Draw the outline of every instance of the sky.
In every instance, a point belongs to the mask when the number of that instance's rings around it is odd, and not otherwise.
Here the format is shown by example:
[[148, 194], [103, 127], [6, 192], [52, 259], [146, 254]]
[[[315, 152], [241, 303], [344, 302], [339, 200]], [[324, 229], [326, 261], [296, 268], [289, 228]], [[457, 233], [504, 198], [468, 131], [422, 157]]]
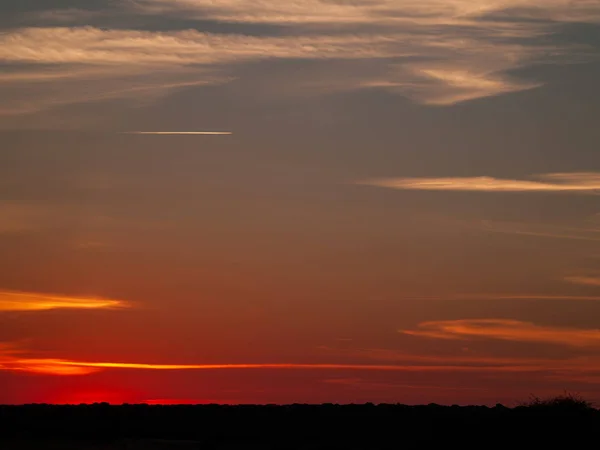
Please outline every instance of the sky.
[[0, 10], [0, 403], [297, 403], [516, 404], [530, 397], [573, 392], [600, 403], [600, 83], [600, 0], [2, 0]]

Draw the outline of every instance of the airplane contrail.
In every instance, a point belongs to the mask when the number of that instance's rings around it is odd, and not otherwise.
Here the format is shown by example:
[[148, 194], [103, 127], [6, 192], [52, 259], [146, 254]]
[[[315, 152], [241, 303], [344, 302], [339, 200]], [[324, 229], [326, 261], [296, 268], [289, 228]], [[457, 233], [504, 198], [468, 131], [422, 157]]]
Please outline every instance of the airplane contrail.
[[188, 131], [184, 132], [166, 131], [134, 131], [130, 132], [126, 132], [123, 134], [148, 135], [232, 135], [233, 133], [229, 131]]

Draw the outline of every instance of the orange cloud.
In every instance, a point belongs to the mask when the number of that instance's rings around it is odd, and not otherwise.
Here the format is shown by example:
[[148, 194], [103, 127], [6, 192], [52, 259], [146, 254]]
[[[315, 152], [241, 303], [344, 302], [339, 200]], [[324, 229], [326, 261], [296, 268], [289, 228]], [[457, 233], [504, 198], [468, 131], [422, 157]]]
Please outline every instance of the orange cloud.
[[[276, 370], [284, 370], [288, 369], [299, 370], [350, 370], [373, 371], [403, 371], [407, 372], [422, 371], [438, 371], [442, 370], [453, 371], [462, 371], [496, 369], [498, 367], [476, 367], [444, 365], [383, 365], [361, 364], [307, 364], [285, 363], [245, 364], [158, 364], [111, 362], [91, 362], [56, 359], [34, 359], [30, 360], [20, 360], [14, 364], [24, 368], [31, 367], [33, 372], [53, 373], [59, 375], [63, 374], [63, 368], [104, 369], [156, 370], [160, 371], [171, 370], [247, 370], [251, 369]], [[505, 367], [506, 370], [514, 371], [530, 370], [531, 367], [515, 367]]]
[[46, 294], [27, 292], [0, 291], [0, 312], [15, 311], [39, 311], [59, 309], [101, 309], [127, 307], [127, 303], [125, 301], [88, 297], [77, 297]]
[[80, 375], [88, 375], [100, 371], [100, 369], [88, 367], [72, 366], [61, 364], [61, 360], [47, 359], [22, 359], [14, 358], [14, 359], [0, 363], [0, 369], [33, 373], [48, 375], [65, 375], [69, 376]]
[[465, 320], [433, 321], [419, 324], [418, 330], [402, 330], [401, 333], [413, 336], [452, 340], [466, 340], [474, 338], [492, 339], [519, 342], [543, 343], [576, 347], [595, 347], [600, 346], [600, 329], [586, 329], [566, 328], [536, 325], [532, 323], [513, 320], [495, 319], [478, 319], [472, 320]]
[[598, 376], [600, 372], [600, 359], [596, 357], [580, 357], [560, 360], [542, 359], [479, 357], [464, 357], [393, 354], [392, 350], [353, 356], [364, 356], [389, 362], [385, 364], [329, 364], [283, 363], [221, 364], [159, 364], [116, 362], [96, 362], [49, 358], [35, 358], [23, 357], [22, 352], [0, 343], [0, 371], [24, 372], [41, 375], [64, 376], [83, 376], [106, 370], [147, 370], [154, 371], [209, 370], [305, 370], [355, 372], [456, 373], [543, 373], [548, 376], [562, 377], [566, 379]]
[[396, 189], [407, 190], [454, 191], [499, 192], [569, 192], [592, 193], [600, 189], [600, 173], [555, 173], [536, 176], [541, 181], [502, 179], [484, 176], [478, 177], [415, 178], [396, 178], [378, 179], [357, 183], [359, 184]]
[[600, 287], [600, 277], [596, 276], [572, 276], [570, 277], [566, 277], [565, 280], [566, 281], [571, 283], [584, 285], [591, 286], [595, 286]]
[[438, 365], [430, 364], [406, 364], [402, 365], [384, 364], [316, 364], [279, 363], [227, 364], [161, 364], [110, 362], [90, 362], [61, 359], [41, 358], [22, 358], [14, 354], [6, 354], [0, 358], [0, 370], [19, 371], [50, 375], [86, 375], [108, 369], [144, 370], [163, 371], [200, 370], [308, 370], [379, 371], [408, 372], [435, 372], [439, 371], [458, 372], [500, 371], [517, 372], [524, 372], [540, 370], [539, 366], [529, 364], [513, 365], [468, 366], [446, 360], [437, 360]]

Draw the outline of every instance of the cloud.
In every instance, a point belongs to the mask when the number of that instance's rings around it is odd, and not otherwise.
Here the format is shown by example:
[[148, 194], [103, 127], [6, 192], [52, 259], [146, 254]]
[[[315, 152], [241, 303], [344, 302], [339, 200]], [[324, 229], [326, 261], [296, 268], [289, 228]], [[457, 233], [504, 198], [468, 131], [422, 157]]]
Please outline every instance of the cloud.
[[4, 100], [0, 107], [0, 116], [15, 116], [31, 114], [50, 109], [59, 108], [67, 105], [108, 101], [122, 99], [130, 100], [136, 106], [152, 103], [170, 93], [193, 87], [223, 84], [232, 78], [218, 75], [206, 68], [189, 68], [177, 66], [167, 67], [155, 67], [124, 64], [120, 66], [98, 65], [91, 63], [73, 64], [57, 63], [37, 65], [39, 64], [16, 64], [18, 68], [0, 77], [0, 95]]
[[62, 309], [109, 309], [120, 308], [129, 306], [127, 302], [116, 300], [88, 297], [79, 297], [55, 295], [27, 292], [0, 291], [0, 312], [19, 311], [40, 311]]
[[[58, 367], [57, 374], [61, 375], [62, 368], [67, 367], [99, 369], [116, 369], [139, 370], [170, 371], [193, 370], [252, 370], [256, 369], [265, 370], [332, 370], [365, 371], [422, 372], [429, 371], [471, 371], [495, 369], [488, 367], [474, 367], [450, 365], [446, 366], [424, 365], [384, 365], [362, 364], [309, 364], [287, 363], [239, 364], [160, 364], [113, 362], [95, 362], [75, 361], [60, 359], [24, 359], [19, 361], [23, 366], [30, 365], [34, 368], [41, 367]], [[531, 370], [531, 367], [522, 367], [512, 366], [504, 369], [511, 371]]]
[[[543, 1], [539, 0], [425, 0], [421, 2], [392, 0], [382, 0], [350, 2], [318, 0], [289, 1], [265, 0], [250, 3], [246, 0], [228, 0], [217, 2], [209, 0], [143, 0], [136, 3], [138, 11], [147, 14], [167, 14], [228, 23], [245, 23], [278, 25], [294, 31], [296, 35], [309, 32], [337, 33], [350, 30], [359, 33], [367, 29], [388, 34], [402, 48], [419, 57], [419, 61], [391, 65], [386, 76], [364, 80], [355, 87], [377, 87], [404, 95], [422, 103], [433, 105], [450, 105], [465, 101], [535, 88], [541, 83], [523, 81], [507, 75], [509, 71], [542, 60], [566, 61], [586, 52], [582, 49], [568, 51], [566, 46], [548, 47], [542, 40], [555, 31], [560, 23], [600, 23], [600, 5], [592, 2], [573, 3], [566, 0]], [[400, 29], [408, 38], [398, 39], [393, 37]]]
[[565, 281], [576, 284], [600, 287], [600, 276], [571, 276], [565, 278]]
[[518, 342], [551, 344], [575, 347], [600, 347], [600, 329], [588, 329], [566, 328], [536, 325], [532, 323], [513, 320], [495, 319], [468, 319], [464, 320], [435, 321], [420, 323], [417, 330], [400, 330], [402, 334], [413, 336], [450, 340], [491, 339]]
[[438, 358], [414, 357], [403, 360], [403, 364], [339, 363], [260, 363], [238, 364], [171, 364], [85, 361], [55, 358], [43, 358], [27, 356], [27, 352], [11, 345], [0, 343], [0, 370], [13, 371], [62, 376], [86, 375], [105, 370], [179, 371], [234, 370], [308, 370], [331, 371], [394, 372], [494, 372], [498, 371], [513, 372], [532, 372], [539, 371], [541, 366], [535, 362], [523, 360], [514, 364], [508, 360], [498, 360], [496, 364], [485, 364], [485, 360], [478, 364], [467, 364], [447, 358]]
[[470, 300], [552, 300], [575, 301], [600, 301], [600, 296], [587, 296], [583, 295], [557, 294], [551, 295], [547, 294], [527, 293], [465, 293], [463, 294], [455, 294], [427, 296], [404, 296], [403, 299], [408, 300], [418, 300], [423, 301], [434, 300], [438, 301], [443, 300], [451, 301]]
[[399, 389], [403, 390], [407, 389], [428, 390], [441, 390], [458, 391], [483, 390], [486, 388], [476, 387], [454, 386], [426, 385], [424, 384], [401, 384], [397, 383], [375, 382], [358, 378], [333, 378], [323, 380], [324, 383], [339, 385], [351, 388], [363, 390], [379, 390], [388, 391], [395, 389]]
[[476, 25], [479, 18], [502, 13], [506, 16], [522, 15], [526, 17], [558, 21], [596, 23], [600, 21], [600, 9], [595, 1], [545, 0], [425, 0], [417, 2], [409, 0], [362, 0], [350, 2], [338, 0], [284, 0], [221, 0], [217, 2], [210, 0], [137, 0], [137, 10], [149, 14], [161, 14], [177, 12], [194, 15], [198, 18], [228, 22], [284, 24], [386, 24], [451, 25]]
[[[351, 378], [350, 372], [379, 373], [399, 372], [414, 373], [451, 373], [494, 374], [501, 373], [538, 374], [543, 373], [548, 376], [579, 377], [600, 374], [600, 358], [581, 356], [560, 359], [515, 357], [498, 357], [482, 355], [424, 355], [411, 354], [385, 349], [344, 349], [336, 357], [340, 356], [364, 359], [364, 363], [288, 363], [176, 364], [133, 362], [88, 361], [82, 360], [31, 356], [29, 352], [10, 343], [0, 343], [0, 371], [25, 372], [42, 375], [65, 376], [82, 376], [108, 370], [151, 371], [221, 371], [225, 370], [246, 371], [250, 370], [319, 371], [343, 372], [344, 379]], [[334, 352], [339, 350], [329, 349]]]
[[61, 64], [134, 65], [179, 65], [229, 63], [274, 58], [359, 58], [403, 56], [407, 53], [394, 47], [398, 40], [409, 39], [408, 35], [327, 35], [284, 37], [262, 37], [205, 33], [194, 30], [167, 32], [156, 32], [125, 30], [104, 30], [91, 27], [70, 28], [57, 27], [53, 28], [30, 28], [20, 29], [0, 35], [0, 61], [16, 63]]
[[264, 37], [202, 33], [194, 30], [165, 32], [122, 30], [106, 30], [90, 27], [70, 28], [66, 27], [17, 29], [0, 34], [0, 63], [14, 68], [0, 77], [0, 95], [3, 99], [0, 114], [9, 115], [29, 114], [50, 108], [76, 103], [88, 103], [123, 98], [131, 98], [146, 102], [152, 101], [174, 90], [205, 85], [217, 85], [231, 81], [236, 70], [242, 64], [271, 59], [366, 59], [405, 56], [406, 50], [397, 47], [394, 37], [379, 35]]
[[347, 349], [331, 348], [325, 347], [324, 349], [330, 354], [335, 354], [358, 358], [390, 363], [402, 363], [408, 365], [419, 365], [477, 367], [545, 367], [551, 364], [555, 364], [556, 360], [552, 359], [534, 358], [500, 357], [481, 355], [460, 354], [442, 355], [414, 354], [409, 353], [392, 349], [354, 348]]
[[78, 367], [62, 366], [54, 364], [51, 359], [29, 359], [23, 356], [25, 351], [15, 343], [5, 342], [0, 342], [0, 370], [22, 372], [51, 375], [86, 375], [97, 372], [98, 369], [83, 367]]
[[59, 207], [57, 209], [47, 205], [37, 204], [24, 204], [12, 202], [0, 202], [0, 235], [35, 231], [41, 228], [48, 227], [53, 227], [59, 224], [59, 216], [63, 208]]
[[469, 295], [457, 296], [454, 298], [459, 299], [480, 299], [495, 300], [493, 299], [502, 300], [553, 300], [576, 301], [600, 301], [600, 296], [592, 296], [562, 295], [529, 294], [467, 294]]
[[507, 76], [501, 73], [482, 70], [476, 68], [466, 69], [459, 64], [453, 64], [428, 68], [425, 63], [419, 65], [409, 64], [397, 74], [388, 74], [388, 79], [365, 82], [364, 86], [369, 87], [382, 88], [404, 94], [410, 97], [417, 98], [423, 103], [431, 105], [450, 105], [474, 99], [494, 96], [536, 88], [542, 84], [521, 81]]
[[70, 376], [76, 376], [87, 375], [99, 372], [100, 369], [88, 367], [71, 366], [60, 364], [60, 361], [49, 359], [26, 359], [15, 358], [7, 360], [0, 360], [0, 370], [5, 370], [45, 375]]
[[386, 361], [386, 364], [358, 363], [354, 364], [344, 363], [260, 363], [238, 364], [170, 364], [84, 361], [53, 358], [33, 358], [24, 356], [22, 352], [0, 352], [0, 370], [62, 376], [70, 376], [87, 375], [107, 370], [176, 371], [213, 371], [234, 370], [238, 371], [257, 370], [282, 370], [350, 372], [398, 372], [421, 373], [437, 372], [456, 373], [535, 373], [552, 371], [580, 376], [586, 373], [594, 373], [600, 370], [600, 361], [596, 358], [586, 358], [582, 357], [562, 360], [513, 358], [475, 357], [471, 358], [465, 357], [404, 355], [397, 354], [392, 358], [390, 351], [388, 355], [359, 353], [355, 355]]
[[519, 235], [549, 238], [560, 239], [585, 241], [592, 242], [600, 242], [600, 229], [594, 228], [582, 228], [561, 226], [545, 224], [512, 223], [491, 221], [481, 221], [482, 228], [487, 231], [499, 233]]
[[476, 177], [418, 178], [388, 178], [376, 179], [359, 182], [356, 184], [403, 190], [448, 191], [495, 192], [539, 192], [578, 193], [596, 194], [600, 189], [600, 173], [560, 173], [539, 175], [534, 177], [541, 181], [502, 179], [484, 176]]
[[[341, 77], [305, 74], [302, 84], [288, 77], [286, 92], [302, 91], [311, 86], [319, 93], [336, 92], [343, 86], [344, 90], [380, 89], [429, 105], [451, 105], [461, 102], [540, 87], [541, 82], [521, 79], [513, 75], [516, 69], [539, 63], [564, 63], [587, 61], [597, 56], [591, 48], [562, 44], [548, 37], [560, 30], [561, 24], [571, 22], [600, 23], [600, 6], [593, 2], [518, 0], [493, 1], [441, 0], [408, 1], [378, 0], [348, 2], [317, 0], [289, 1], [263, 0], [252, 2], [245, 0], [139, 0], [122, 3], [121, 9], [92, 12], [116, 19], [120, 29], [89, 27], [45, 27], [40, 25], [61, 21], [83, 23], [90, 12], [70, 9], [44, 11], [37, 26], [8, 29], [0, 35], [0, 63], [10, 70], [0, 77], [1, 115], [27, 114], [74, 103], [85, 103], [125, 98], [154, 100], [174, 90], [194, 86], [223, 84], [244, 74], [244, 66], [261, 61], [296, 59], [328, 61], [332, 75], [339, 60], [351, 60], [364, 67], [376, 68], [366, 73], [358, 69]], [[210, 22], [218, 29], [220, 23], [276, 25], [278, 32], [263, 31], [262, 35], [203, 33], [196, 30], [150, 31], [126, 29], [129, 20], [136, 26], [148, 16]]]

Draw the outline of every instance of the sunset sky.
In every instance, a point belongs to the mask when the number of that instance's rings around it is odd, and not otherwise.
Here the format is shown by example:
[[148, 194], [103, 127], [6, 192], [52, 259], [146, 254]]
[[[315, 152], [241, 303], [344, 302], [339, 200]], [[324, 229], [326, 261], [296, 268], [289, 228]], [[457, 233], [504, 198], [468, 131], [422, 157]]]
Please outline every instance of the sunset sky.
[[0, 403], [124, 403], [373, 403], [515, 404], [533, 394], [544, 396], [570, 391], [600, 402], [600, 0], [0, 0]]

